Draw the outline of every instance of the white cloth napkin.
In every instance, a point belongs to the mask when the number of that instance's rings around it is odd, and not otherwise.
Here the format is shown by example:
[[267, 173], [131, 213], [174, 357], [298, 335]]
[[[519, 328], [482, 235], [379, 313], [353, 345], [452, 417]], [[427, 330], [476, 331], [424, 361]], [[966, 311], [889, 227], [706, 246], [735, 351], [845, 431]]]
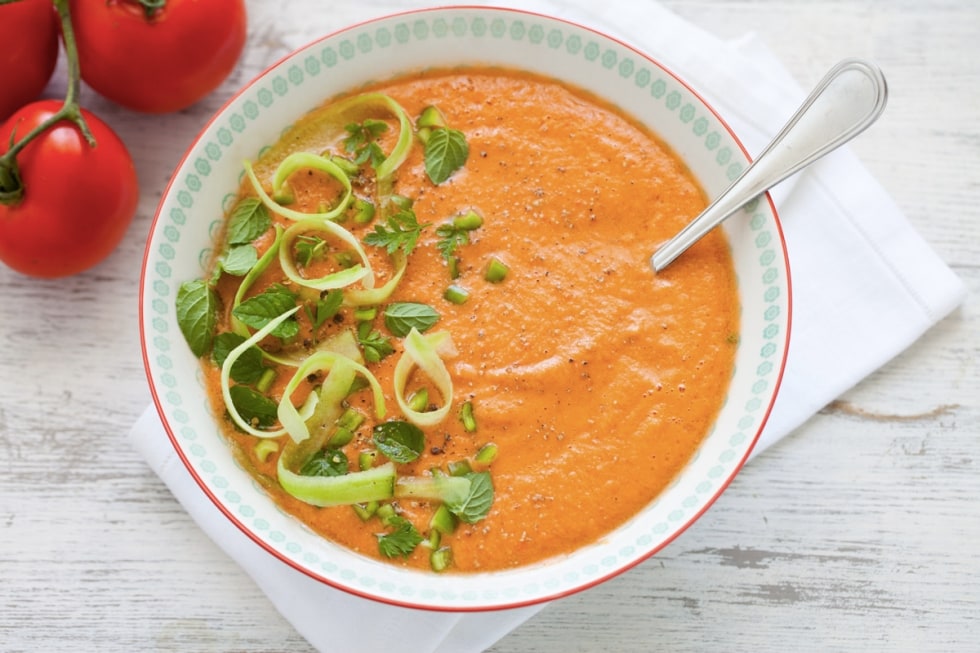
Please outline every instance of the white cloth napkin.
[[[838, 151], [773, 191], [790, 254], [794, 299], [791, 341], [783, 385], [770, 419], [754, 453], [762, 451], [899, 352], [956, 307], [966, 295], [964, 286], [916, 233], [896, 205], [850, 151]], [[435, 613], [383, 605], [322, 585], [270, 556], [227, 521], [198, 488], [178, 458], [152, 406], [131, 429], [130, 440], [202, 529], [253, 578], [285, 618], [319, 651], [389, 651], [395, 643], [410, 641], [414, 651], [464, 653], [484, 650], [545, 606], [482, 613]], [[630, 0], [570, 1], [559, 7], [542, 0], [523, 2], [518, 6], [594, 26], [647, 52], [691, 84], [717, 109], [752, 153], [759, 153], [806, 95], [779, 62], [751, 35], [733, 43], [720, 41], [653, 2], [636, 3]], [[378, 14], [378, 7], [362, 10], [353, 2], [341, 12], [344, 20], [360, 20]], [[361, 617], [389, 627], [353, 630], [331, 626], [361, 622]]]

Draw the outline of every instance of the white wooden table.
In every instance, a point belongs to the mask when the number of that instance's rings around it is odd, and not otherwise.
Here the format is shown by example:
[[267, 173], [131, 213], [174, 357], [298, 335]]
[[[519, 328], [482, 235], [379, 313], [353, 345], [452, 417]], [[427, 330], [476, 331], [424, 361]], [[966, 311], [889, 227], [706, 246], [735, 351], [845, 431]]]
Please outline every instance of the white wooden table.
[[[921, 232], [964, 280], [971, 292], [966, 304], [893, 361], [750, 464], [707, 514], [664, 552], [611, 582], [553, 605], [499, 642], [494, 651], [942, 651], [980, 651], [980, 112], [980, 3], [964, 0], [925, 3], [915, 0], [672, 0], [666, 6], [724, 38], [755, 30], [806, 87], [845, 55], [873, 58], [887, 73], [892, 97], [883, 119], [853, 146]], [[417, 7], [424, 3], [361, 0], [250, 2], [251, 22], [247, 51], [232, 78], [203, 103], [177, 115], [150, 117], [127, 112], [84, 90], [82, 102], [113, 125], [133, 152], [144, 191], [137, 216], [118, 252], [92, 271], [64, 281], [42, 282], [0, 268], [0, 649], [7, 651], [309, 651], [309, 645], [283, 620], [247, 577], [206, 538], [125, 440], [125, 433], [149, 401], [137, 335], [137, 286], [143, 246], [157, 202], [180, 155], [204, 122], [237, 87], [290, 50], [344, 25], [352, 6]], [[47, 94], [60, 97], [64, 76], [60, 72]]]

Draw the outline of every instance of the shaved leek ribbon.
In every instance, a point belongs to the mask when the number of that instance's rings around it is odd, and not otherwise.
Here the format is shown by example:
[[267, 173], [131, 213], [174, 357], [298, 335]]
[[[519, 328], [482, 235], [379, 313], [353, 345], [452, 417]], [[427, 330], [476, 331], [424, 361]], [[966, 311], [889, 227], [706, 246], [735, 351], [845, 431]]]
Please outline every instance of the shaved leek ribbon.
[[229, 352], [222, 366], [220, 378], [222, 394], [227, 411], [237, 426], [251, 435], [262, 438], [279, 437], [287, 432], [284, 428], [273, 430], [264, 430], [256, 429], [242, 417], [233, 403], [230, 393], [230, 373], [233, 365], [243, 353], [266, 337], [278, 326], [298, 311], [300, 307], [296, 306], [273, 319], [247, 339]]
[[373, 393], [376, 416], [380, 419], [384, 417], [386, 410], [382, 388], [376, 377], [364, 366], [345, 356], [330, 351], [319, 351], [307, 358], [297, 369], [283, 391], [283, 396], [278, 406], [278, 417], [284, 429], [296, 444], [310, 438], [310, 430], [305, 418], [300, 414], [292, 403], [291, 396], [302, 381], [311, 374], [322, 371], [330, 371], [323, 383], [317, 401], [332, 409], [336, 407], [338, 417], [340, 413], [340, 403], [348, 394], [356, 374], [362, 375], [369, 383]]
[[286, 157], [277, 168], [272, 181], [273, 194], [279, 193], [287, 178], [297, 170], [307, 168], [326, 173], [339, 181], [344, 188], [344, 194], [340, 201], [328, 211], [308, 213], [295, 210], [284, 206], [269, 196], [255, 174], [251, 162], [245, 160], [244, 167], [249, 180], [261, 202], [270, 210], [286, 218], [293, 220], [317, 219], [330, 220], [338, 218], [347, 208], [353, 196], [351, 181], [344, 170], [326, 157], [308, 152], [296, 152]]
[[288, 469], [281, 455], [277, 464], [278, 479], [284, 490], [294, 497], [306, 503], [316, 506], [325, 507], [386, 500], [393, 497], [396, 474], [394, 464], [390, 462], [366, 470], [339, 476], [303, 476]]
[[[395, 146], [382, 163], [375, 169], [379, 182], [386, 181], [405, 161], [411, 148], [413, 137], [413, 130], [411, 120], [403, 108], [389, 96], [379, 93], [367, 93], [355, 97], [347, 101], [351, 106], [360, 105], [367, 107], [374, 105], [379, 105], [389, 110], [399, 120], [399, 135]], [[347, 109], [342, 101], [341, 110]]]
[[[328, 220], [309, 218], [297, 221], [284, 231], [279, 249], [279, 261], [284, 274], [296, 284], [321, 291], [343, 288], [361, 280], [363, 286], [369, 289], [373, 288], [374, 276], [366, 253], [358, 239], [345, 228]], [[299, 235], [315, 231], [325, 232], [345, 243], [357, 254], [362, 263], [315, 279], [307, 279], [301, 275], [293, 258], [293, 243]]]
[[[451, 357], [457, 354], [448, 331], [443, 331], [422, 335], [414, 326], [404, 340], [405, 349], [394, 370], [394, 389], [396, 401], [407, 420], [421, 427], [435, 425], [444, 420], [450, 410], [453, 399], [453, 385], [451, 376], [446, 368], [441, 356]], [[410, 375], [417, 366], [434, 384], [442, 396], [443, 404], [438, 410], [422, 412], [413, 409], [405, 395]]]
[[378, 288], [368, 287], [362, 281], [363, 289], [351, 288], [344, 291], [344, 304], [348, 306], [372, 306], [380, 304], [387, 300], [400, 282], [407, 268], [407, 257], [402, 250], [398, 250], [391, 255], [391, 259], [394, 266], [394, 274], [385, 284]]

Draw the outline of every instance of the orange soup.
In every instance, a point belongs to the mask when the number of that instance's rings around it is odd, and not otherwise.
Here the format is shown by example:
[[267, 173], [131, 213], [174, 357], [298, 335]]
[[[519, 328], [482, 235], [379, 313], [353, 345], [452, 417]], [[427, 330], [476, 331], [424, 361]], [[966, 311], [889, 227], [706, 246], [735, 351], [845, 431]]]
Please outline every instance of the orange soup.
[[331, 541], [395, 564], [452, 573], [507, 569], [560, 555], [595, 541], [628, 520], [662, 491], [691, 457], [721, 407], [733, 369], [739, 310], [731, 258], [723, 234], [716, 230], [659, 276], [647, 264], [652, 251], [706, 206], [703, 193], [684, 165], [656, 136], [614, 107], [562, 83], [507, 69], [434, 70], [379, 83], [332, 101], [302, 119], [248, 168], [211, 276], [182, 287], [183, 314], [197, 315], [188, 305], [207, 306], [208, 333], [187, 336], [201, 356], [215, 411], [239, 459], [282, 508]]

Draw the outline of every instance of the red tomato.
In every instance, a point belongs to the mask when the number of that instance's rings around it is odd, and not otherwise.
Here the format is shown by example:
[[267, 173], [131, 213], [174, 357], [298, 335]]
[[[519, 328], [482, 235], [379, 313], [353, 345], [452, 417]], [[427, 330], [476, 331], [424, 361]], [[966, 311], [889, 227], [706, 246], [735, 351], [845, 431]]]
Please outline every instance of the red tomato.
[[0, 83], [0, 121], [4, 120], [20, 107], [38, 98], [52, 76], [57, 59], [58, 47], [59, 23], [50, 0], [21, 0], [0, 6], [0, 69], [2, 76]]
[[138, 0], [71, 0], [70, 7], [78, 49], [82, 79], [104, 97], [129, 108], [148, 113], [165, 113], [180, 110], [198, 101], [215, 89], [232, 71], [243, 49], [246, 36], [246, 12], [244, 0], [169, 0], [148, 19]]
[[[121, 240], [136, 210], [139, 193], [135, 168], [126, 146], [107, 125], [84, 108], [82, 113], [96, 141], [96, 147], [91, 147], [77, 126], [67, 121], [58, 123], [27, 144], [17, 157], [24, 193], [18, 201], [8, 205], [0, 203], [0, 260], [19, 272], [32, 276], [52, 278], [71, 275], [92, 267], [110, 254]], [[53, 100], [42, 100], [21, 108], [0, 127], [0, 155], [7, 152], [12, 132], [17, 139], [58, 111], [63, 103]]]

